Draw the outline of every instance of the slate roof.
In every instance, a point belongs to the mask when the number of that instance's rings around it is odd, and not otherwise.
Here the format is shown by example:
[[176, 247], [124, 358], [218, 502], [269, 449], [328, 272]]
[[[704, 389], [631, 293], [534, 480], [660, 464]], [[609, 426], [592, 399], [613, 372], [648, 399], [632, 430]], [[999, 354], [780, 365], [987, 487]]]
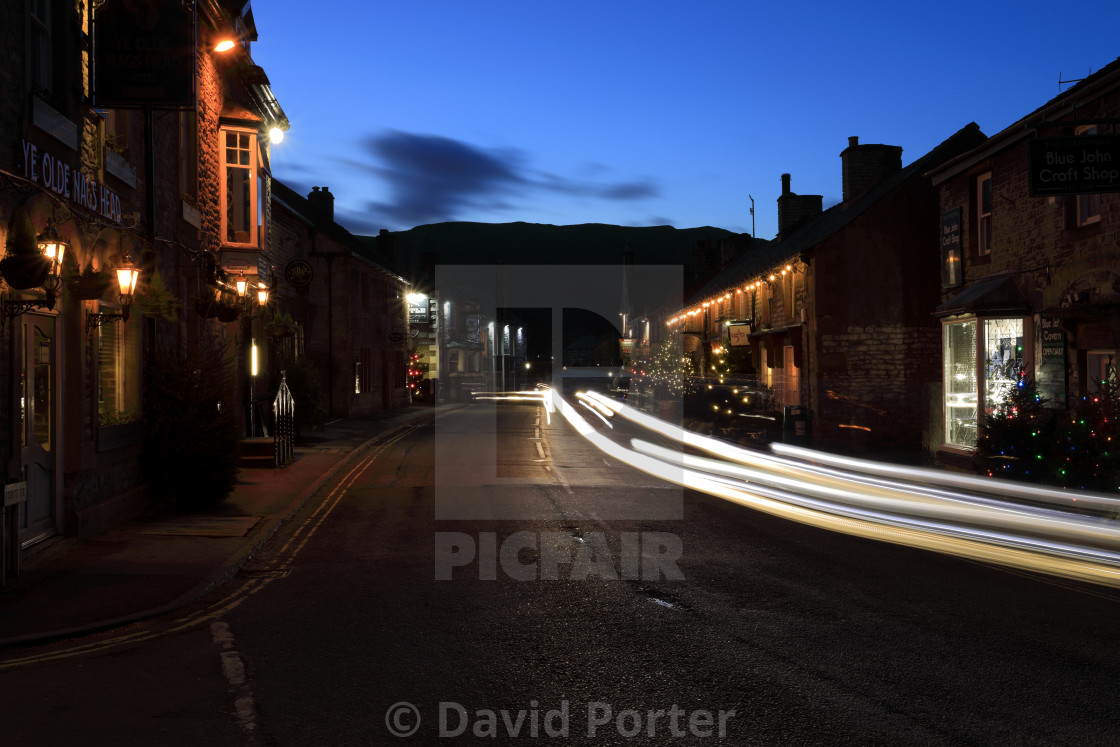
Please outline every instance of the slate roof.
[[875, 204], [911, 178], [923, 175], [931, 169], [959, 153], [972, 148], [984, 141], [986, 137], [973, 121], [962, 128], [925, 155], [878, 183], [854, 200], [839, 203], [806, 222], [788, 235], [768, 243], [763, 247], [749, 250], [722, 271], [688, 299], [685, 306], [692, 306], [708, 298], [731, 290], [745, 282], [771, 271], [808, 252], [827, 239], [837, 234]]

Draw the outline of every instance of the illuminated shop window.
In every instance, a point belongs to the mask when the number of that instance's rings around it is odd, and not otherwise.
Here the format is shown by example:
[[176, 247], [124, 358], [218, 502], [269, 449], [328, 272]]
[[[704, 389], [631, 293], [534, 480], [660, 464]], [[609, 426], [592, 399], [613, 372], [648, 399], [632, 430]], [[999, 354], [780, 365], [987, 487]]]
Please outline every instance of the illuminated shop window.
[[981, 412], [991, 415], [1007, 398], [1009, 393], [1018, 383], [1028, 367], [1024, 341], [1024, 318], [998, 318], [947, 323], [943, 326], [944, 394], [944, 440], [947, 445], [971, 449], [976, 447]]
[[[127, 322], [108, 323], [98, 328], [97, 351], [98, 412], [100, 426], [117, 425], [135, 420], [139, 417], [140, 385], [138, 326], [135, 315]], [[104, 305], [98, 310], [102, 313], [120, 313], [120, 309]]]

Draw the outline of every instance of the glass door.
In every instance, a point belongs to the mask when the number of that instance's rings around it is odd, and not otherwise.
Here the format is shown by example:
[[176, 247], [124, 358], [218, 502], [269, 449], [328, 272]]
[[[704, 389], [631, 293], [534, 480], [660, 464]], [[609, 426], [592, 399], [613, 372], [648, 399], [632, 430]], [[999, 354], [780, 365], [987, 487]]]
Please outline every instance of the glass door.
[[54, 480], [55, 415], [57, 407], [57, 393], [55, 385], [55, 372], [54, 317], [27, 314], [23, 318], [21, 367], [18, 387], [22, 469], [27, 485], [27, 500], [21, 511], [20, 542], [25, 547], [57, 533]]

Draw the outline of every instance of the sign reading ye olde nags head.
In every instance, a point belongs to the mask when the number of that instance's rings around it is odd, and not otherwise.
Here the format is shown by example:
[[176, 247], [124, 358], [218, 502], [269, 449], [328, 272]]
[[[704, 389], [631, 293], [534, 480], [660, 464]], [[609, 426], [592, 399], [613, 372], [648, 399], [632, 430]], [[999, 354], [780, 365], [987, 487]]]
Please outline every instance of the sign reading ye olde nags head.
[[1031, 196], [1063, 195], [1112, 192], [1120, 192], [1120, 135], [1085, 135], [1079, 136], [1048, 138], [1036, 138], [1028, 141], [1028, 158]]

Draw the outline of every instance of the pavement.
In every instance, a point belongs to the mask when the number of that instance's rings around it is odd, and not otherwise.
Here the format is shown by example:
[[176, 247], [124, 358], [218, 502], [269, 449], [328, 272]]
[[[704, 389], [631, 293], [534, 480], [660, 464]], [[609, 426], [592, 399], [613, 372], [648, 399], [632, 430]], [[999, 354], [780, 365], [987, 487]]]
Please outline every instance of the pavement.
[[41, 643], [98, 632], [159, 615], [186, 606], [236, 574], [255, 552], [354, 456], [403, 429], [461, 405], [416, 405], [367, 417], [336, 420], [295, 445], [295, 461], [281, 468], [244, 468], [233, 491], [223, 504], [204, 514], [151, 512], [88, 540], [61, 539], [22, 562], [21, 575], [0, 590], [0, 647]]

